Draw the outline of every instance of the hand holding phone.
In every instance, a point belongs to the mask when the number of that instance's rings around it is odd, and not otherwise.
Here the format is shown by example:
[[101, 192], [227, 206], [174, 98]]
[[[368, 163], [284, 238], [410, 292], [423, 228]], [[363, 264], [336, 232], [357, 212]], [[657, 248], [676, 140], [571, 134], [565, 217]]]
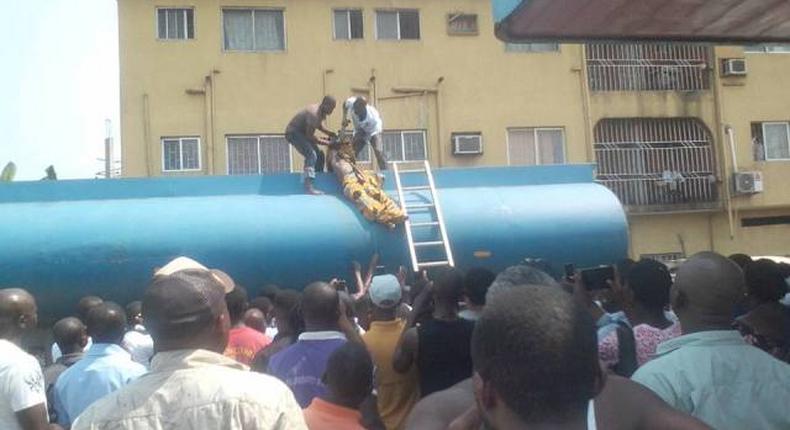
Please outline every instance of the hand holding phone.
[[606, 289], [611, 288], [610, 281], [615, 280], [615, 271], [613, 266], [603, 266], [599, 267], [582, 269], [580, 273], [583, 284], [588, 291]]

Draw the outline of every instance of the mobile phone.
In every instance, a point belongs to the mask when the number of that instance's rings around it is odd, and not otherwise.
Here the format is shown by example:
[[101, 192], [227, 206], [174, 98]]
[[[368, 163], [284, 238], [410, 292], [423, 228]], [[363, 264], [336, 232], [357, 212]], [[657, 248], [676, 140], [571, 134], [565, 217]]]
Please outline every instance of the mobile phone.
[[581, 276], [583, 284], [587, 290], [598, 290], [610, 288], [608, 281], [610, 280], [614, 280], [615, 275], [614, 266], [599, 266], [601, 267], [589, 268], [581, 270]]
[[571, 281], [573, 278], [575, 274], [575, 265], [571, 263], [567, 263], [569, 264], [565, 264], [564, 268], [565, 276], [566, 280]]

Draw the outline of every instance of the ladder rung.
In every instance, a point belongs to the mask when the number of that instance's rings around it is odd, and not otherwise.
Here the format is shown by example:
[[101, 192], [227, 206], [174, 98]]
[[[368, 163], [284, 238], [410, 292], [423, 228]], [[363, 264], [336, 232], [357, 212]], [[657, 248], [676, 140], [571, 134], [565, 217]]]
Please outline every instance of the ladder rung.
[[423, 267], [434, 267], [445, 266], [449, 265], [449, 261], [434, 261], [430, 262], [426, 262], [418, 263], [418, 266], [422, 268]]
[[415, 242], [414, 245], [416, 247], [438, 246], [445, 244], [444, 243], [443, 241], [442, 241], [428, 241], [424, 242]]
[[428, 208], [433, 207], [436, 205], [432, 203], [427, 203], [425, 204], [418, 204], [408, 205], [408, 204], [404, 207], [407, 209], [413, 209]]
[[414, 173], [424, 173], [427, 171], [424, 169], [412, 169], [408, 170], [400, 170], [397, 172], [403, 174]]
[[402, 190], [405, 191], [413, 191], [426, 190], [430, 190], [430, 186], [426, 186], [421, 186], [403, 187]]
[[435, 221], [431, 222], [427, 222], [411, 223], [410, 226], [413, 227], [421, 227], [434, 226], [438, 226], [439, 224], [439, 222]]

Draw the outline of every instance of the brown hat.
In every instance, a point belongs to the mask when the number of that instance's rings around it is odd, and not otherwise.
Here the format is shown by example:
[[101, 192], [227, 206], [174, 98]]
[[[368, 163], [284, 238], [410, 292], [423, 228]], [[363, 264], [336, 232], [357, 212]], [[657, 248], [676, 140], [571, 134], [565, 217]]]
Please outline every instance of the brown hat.
[[222, 286], [226, 294], [234, 290], [235, 288], [235, 283], [231, 277], [226, 273], [218, 269], [209, 269], [200, 263], [190, 258], [183, 256], [181, 256], [174, 259], [155, 272], [154, 276], [167, 276], [183, 270], [202, 270], [210, 272], [213, 276]]

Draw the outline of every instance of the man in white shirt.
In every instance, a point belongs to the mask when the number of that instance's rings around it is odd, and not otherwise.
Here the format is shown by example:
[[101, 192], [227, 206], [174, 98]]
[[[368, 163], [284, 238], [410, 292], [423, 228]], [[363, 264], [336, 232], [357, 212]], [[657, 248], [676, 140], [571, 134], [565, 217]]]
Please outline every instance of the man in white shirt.
[[168, 274], [157, 274], [143, 297], [143, 312], [146, 318], [146, 324], [154, 340], [156, 352], [151, 362], [150, 372], [128, 385], [95, 402], [80, 415], [72, 426], [73, 430], [125, 430], [171, 429], [276, 430], [307, 430], [302, 413], [287, 385], [267, 375], [250, 372], [246, 366], [222, 355], [227, 344], [230, 320], [225, 300], [225, 289], [219, 278], [206, 269], [187, 269]]
[[132, 360], [147, 367], [149, 366], [151, 357], [153, 356], [153, 340], [143, 324], [142, 305], [142, 301], [133, 301], [126, 306], [126, 312], [128, 320], [129, 329], [124, 336], [121, 345], [124, 349], [130, 353]]
[[369, 105], [363, 97], [350, 97], [344, 102], [343, 116], [343, 120], [342, 124], [344, 128], [352, 121], [354, 128], [353, 144], [356, 157], [363, 150], [366, 144], [370, 143], [376, 158], [379, 170], [387, 170], [386, 159], [383, 152], [383, 142], [381, 136], [383, 129], [383, 124], [379, 113], [377, 109]]
[[47, 415], [46, 396], [42, 371], [38, 361], [32, 356], [23, 351], [18, 345], [24, 332], [35, 327], [37, 323], [37, 309], [35, 300], [27, 291], [20, 289], [1, 289], [0, 294], [0, 430], [43, 430], [49, 428]]

